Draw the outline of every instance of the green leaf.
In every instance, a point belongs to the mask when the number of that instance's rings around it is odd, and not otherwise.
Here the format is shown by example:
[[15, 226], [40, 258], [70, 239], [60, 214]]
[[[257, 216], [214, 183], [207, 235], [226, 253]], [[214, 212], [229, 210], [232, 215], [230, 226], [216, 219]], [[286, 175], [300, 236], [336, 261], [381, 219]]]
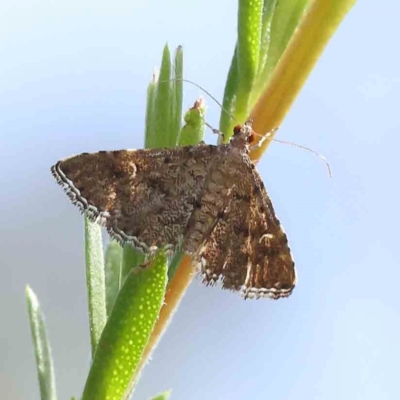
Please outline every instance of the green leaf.
[[145, 261], [145, 257], [143, 253], [135, 249], [129, 244], [125, 244], [123, 248], [122, 266], [121, 273], [121, 287], [123, 284], [125, 279], [130, 273], [132, 269], [141, 265]]
[[85, 216], [85, 246], [86, 268], [86, 276], [88, 295], [89, 321], [92, 356], [95, 352], [97, 344], [107, 320], [106, 305], [105, 280], [104, 263], [104, 258], [102, 240], [101, 227], [95, 223], [91, 222]]
[[170, 51], [167, 44], [164, 49], [159, 76], [155, 76], [148, 89], [148, 93], [146, 115], [146, 121], [145, 144], [146, 148], [166, 148], [176, 146], [181, 123], [183, 90], [182, 84], [183, 68], [183, 52], [181, 47], [176, 48], [175, 61], [173, 68], [171, 66], [171, 60]]
[[[225, 87], [219, 126], [220, 131], [224, 133], [224, 136], [219, 138], [219, 143], [222, 143], [222, 141], [228, 142], [232, 134], [232, 127], [236, 106], [237, 90], [239, 82], [238, 64], [237, 55], [237, 45], [234, 51]], [[235, 119], [235, 123], [237, 123]]]
[[225, 133], [224, 140], [228, 141], [232, 134], [234, 125], [244, 122], [248, 117], [252, 108], [266, 85], [272, 73], [301, 19], [309, 0], [239, 0], [238, 25], [238, 32], [237, 43], [231, 64], [225, 88], [223, 104], [220, 121], [220, 130]]
[[256, 82], [251, 95], [252, 99], [250, 106], [254, 104], [257, 98], [266, 85], [274, 69], [287, 46], [301, 19], [310, 0], [280, 0], [277, 7], [271, 8], [265, 11], [265, 24], [268, 24], [265, 28], [266, 32], [269, 32], [269, 38], [264, 36], [262, 48], [267, 51], [263, 58], [264, 62], [260, 65]]
[[274, 15], [278, 0], [266, 0], [263, 5], [260, 43], [260, 49], [258, 70], [257, 79], [261, 75], [261, 71], [264, 69], [265, 65], [268, 60], [268, 55], [270, 46], [271, 38], [271, 30], [272, 20]]
[[175, 56], [174, 73], [171, 78], [173, 79], [171, 83], [173, 98], [173, 115], [171, 123], [172, 127], [173, 136], [176, 144], [176, 139], [181, 127], [182, 119], [182, 113], [183, 91], [183, 51], [181, 46], [178, 46]]
[[167, 390], [169, 391], [166, 391], [158, 395], [151, 400], [169, 400], [171, 394], [171, 390]]
[[174, 98], [171, 88], [172, 84], [171, 80], [171, 59], [168, 44], [164, 48], [161, 66], [159, 76], [156, 95], [154, 99], [154, 105], [155, 113], [153, 114], [154, 122], [154, 130], [152, 140], [151, 142], [146, 142], [146, 148], [162, 148], [174, 146], [173, 133], [172, 131], [173, 127], [172, 120], [173, 116]]
[[135, 268], [127, 276], [102, 335], [97, 348], [85, 387], [82, 400], [122, 399], [130, 390], [136, 380], [135, 372], [140, 361], [144, 350], [163, 303], [167, 279], [167, 261], [164, 250], [160, 250], [152, 262], [150, 266]]
[[111, 240], [108, 245], [105, 255], [105, 280], [106, 300], [106, 304], [107, 316], [109, 316], [113, 307], [121, 286], [121, 282], [122, 274], [121, 276], [122, 260], [123, 250], [121, 246], [115, 240]]
[[154, 73], [153, 78], [148, 87], [147, 94], [146, 108], [145, 127], [145, 148], [149, 148], [153, 146], [149, 146], [154, 142], [155, 130], [155, 98], [157, 90], [157, 80], [158, 78]]
[[278, 5], [275, 10], [271, 25], [271, 42], [268, 54], [268, 62], [267, 69], [271, 69], [276, 65], [290, 40], [305, 10], [309, 3], [309, 0], [280, 0]]
[[248, 114], [248, 105], [251, 92], [258, 70], [261, 39], [263, 4], [263, 0], [239, 0], [238, 25], [237, 53], [238, 73], [238, 80], [236, 106], [235, 113], [235, 117], [240, 121], [244, 120]]
[[41, 311], [39, 302], [35, 294], [29, 286], [27, 286], [25, 291], [32, 336], [34, 347], [39, 381], [41, 398], [43, 400], [57, 400], [54, 370], [50, 345], [49, 341], [47, 337], [46, 329], [43, 315]]

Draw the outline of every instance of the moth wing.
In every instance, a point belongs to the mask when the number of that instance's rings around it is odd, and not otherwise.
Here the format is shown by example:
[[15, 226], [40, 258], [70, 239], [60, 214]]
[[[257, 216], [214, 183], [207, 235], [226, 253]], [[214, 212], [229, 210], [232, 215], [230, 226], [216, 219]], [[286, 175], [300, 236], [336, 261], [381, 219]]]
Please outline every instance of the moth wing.
[[92, 220], [103, 224], [112, 236], [122, 244], [129, 243], [145, 252], [152, 248], [168, 245], [174, 249], [178, 246], [188, 219], [191, 214], [204, 178], [207, 173], [208, 157], [204, 145], [158, 150], [126, 150], [91, 153], [85, 153], [60, 161], [51, 168], [53, 175], [66, 192], [72, 202], [76, 205]]
[[200, 266], [205, 283], [214, 284], [221, 278], [223, 288], [243, 292], [244, 297], [251, 298], [267, 297], [276, 299], [290, 295], [296, 283], [296, 273], [292, 256], [288, 244], [287, 238], [280, 223], [275, 214], [272, 204], [259, 175], [249, 159], [245, 161], [239, 172], [238, 180], [239, 184], [233, 187], [229, 203], [224, 212], [223, 216], [217, 221], [213, 230], [204, 243], [197, 256], [200, 261]]

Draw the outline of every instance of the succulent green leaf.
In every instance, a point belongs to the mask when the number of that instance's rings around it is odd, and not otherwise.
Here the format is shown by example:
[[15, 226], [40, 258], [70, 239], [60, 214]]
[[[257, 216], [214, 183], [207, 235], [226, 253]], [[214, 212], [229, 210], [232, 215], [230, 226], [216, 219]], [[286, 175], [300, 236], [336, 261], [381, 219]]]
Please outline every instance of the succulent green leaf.
[[220, 120], [220, 130], [225, 133], [224, 140], [228, 141], [232, 133], [234, 125], [245, 121], [262, 91], [265, 87], [273, 71], [295, 30], [310, 0], [239, 0], [238, 29], [237, 43], [229, 71], [224, 94], [223, 107]]
[[44, 400], [57, 400], [56, 390], [55, 377], [50, 345], [47, 335], [44, 319], [37, 296], [35, 294], [29, 286], [27, 286], [25, 291], [29, 317], [37, 367], [41, 399]]
[[175, 62], [172, 69], [170, 51], [167, 44], [164, 49], [159, 76], [155, 76], [152, 83], [149, 84], [148, 92], [146, 118], [146, 131], [145, 142], [146, 148], [162, 148], [173, 147], [177, 144], [177, 140], [181, 124], [183, 89], [182, 85], [183, 67], [183, 52], [181, 47], [177, 48], [175, 56]]
[[171, 391], [169, 390], [167, 391], [162, 393], [153, 398], [152, 400], [169, 400], [171, 393]]
[[252, 87], [252, 81], [255, 77], [258, 69], [260, 49], [259, 50], [262, 24], [264, 0], [239, 0], [238, 23], [238, 63], [240, 79], [242, 85]]
[[172, 147], [174, 144], [172, 131], [173, 127], [171, 122], [173, 117], [174, 98], [172, 94], [171, 86], [171, 57], [169, 48], [167, 44], [164, 48], [157, 86], [157, 92], [154, 101], [154, 105], [155, 111], [153, 115], [154, 121], [154, 139], [156, 143], [151, 143], [145, 147], [158, 148]]
[[237, 90], [239, 83], [238, 62], [237, 45], [235, 49], [228, 74], [226, 85], [225, 87], [219, 126], [220, 131], [224, 133], [224, 137], [220, 136], [219, 143], [222, 143], [222, 141], [228, 142], [232, 134], [232, 129], [234, 121], [236, 121], [235, 117]]
[[263, 55], [262, 62], [259, 69], [258, 74], [252, 95], [252, 100], [250, 106], [252, 106], [266, 85], [274, 69], [287, 46], [301, 19], [308, 5], [309, 0], [280, 0], [276, 7], [266, 10], [265, 18], [268, 25], [267, 32], [269, 31], [269, 35], [264, 37], [264, 42], [261, 48], [266, 50], [266, 54]]
[[122, 399], [130, 388], [131, 382], [135, 380], [135, 373], [163, 303], [167, 279], [167, 260], [162, 249], [157, 254], [150, 265], [132, 269], [130, 273], [126, 278], [99, 342], [84, 390], [82, 400]]
[[172, 128], [172, 132], [176, 145], [176, 140], [181, 127], [182, 119], [182, 113], [183, 91], [183, 51], [181, 46], [178, 46], [175, 56], [174, 72], [171, 83], [174, 104], [173, 105], [173, 117], [171, 122]]
[[102, 239], [101, 227], [97, 224], [90, 221], [85, 216], [85, 247], [86, 269], [86, 276], [88, 296], [89, 319], [92, 354], [93, 355], [107, 319], [106, 304], [105, 277], [104, 266], [104, 257]]
[[121, 274], [122, 262], [123, 250], [121, 246], [114, 240], [110, 240], [106, 250], [105, 257], [105, 280], [106, 300], [106, 304], [107, 316], [109, 316], [119, 292], [121, 285]]
[[151, 144], [155, 141], [155, 99], [157, 91], [157, 78], [154, 73], [153, 78], [148, 87], [147, 92], [146, 108], [145, 127], [145, 148], [152, 148]]
[[131, 245], [125, 244], [123, 247], [123, 253], [121, 271], [121, 278], [120, 282], [122, 286], [125, 279], [130, 273], [132, 269], [141, 265], [145, 261], [145, 257], [143, 253], [134, 249]]
[[252, 89], [258, 70], [260, 50], [263, 14], [263, 0], [239, 0], [238, 25], [237, 53], [238, 71], [239, 78], [238, 82], [235, 114], [237, 119], [241, 121], [245, 119], [248, 113], [248, 104]]
[[260, 51], [257, 78], [255, 85], [258, 85], [263, 72], [265, 67], [268, 60], [268, 56], [270, 47], [271, 37], [271, 28], [272, 22], [278, 2], [278, 0], [266, 0], [264, 2], [262, 16], [262, 22], [260, 42]]

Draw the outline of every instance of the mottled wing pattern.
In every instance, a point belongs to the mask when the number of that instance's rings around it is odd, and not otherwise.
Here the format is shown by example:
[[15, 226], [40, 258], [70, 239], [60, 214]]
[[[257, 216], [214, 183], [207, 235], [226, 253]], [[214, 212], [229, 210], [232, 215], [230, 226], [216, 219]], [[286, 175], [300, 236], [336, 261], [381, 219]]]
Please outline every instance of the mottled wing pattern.
[[210, 235], [219, 219], [230, 201], [232, 189], [235, 185], [237, 181], [237, 176], [236, 172], [242, 161], [241, 153], [231, 154], [230, 147], [226, 145], [221, 145], [216, 147], [211, 162], [212, 164], [208, 165], [209, 169], [198, 194], [198, 200], [191, 215], [185, 230], [183, 247], [183, 251], [189, 254], [196, 254], [206, 238]]
[[186, 225], [195, 205], [210, 163], [210, 158], [214, 152], [209, 149], [216, 146], [199, 145], [159, 150], [126, 150], [92, 153], [84, 153], [61, 161], [52, 167], [52, 172], [59, 184], [63, 186], [70, 199], [92, 220], [104, 225], [110, 234], [122, 244], [129, 243], [147, 253], [157, 247], [168, 245], [173, 249], [179, 246]]
[[223, 288], [237, 291], [241, 290], [245, 298], [260, 297], [268, 297], [276, 299], [290, 295], [296, 283], [296, 274], [292, 257], [288, 244], [286, 235], [274, 213], [273, 207], [259, 175], [247, 155], [243, 154], [243, 163], [236, 169], [237, 181], [229, 195], [230, 201], [218, 219], [211, 234], [206, 238], [196, 257], [198, 259], [205, 283], [212, 284], [221, 279]]

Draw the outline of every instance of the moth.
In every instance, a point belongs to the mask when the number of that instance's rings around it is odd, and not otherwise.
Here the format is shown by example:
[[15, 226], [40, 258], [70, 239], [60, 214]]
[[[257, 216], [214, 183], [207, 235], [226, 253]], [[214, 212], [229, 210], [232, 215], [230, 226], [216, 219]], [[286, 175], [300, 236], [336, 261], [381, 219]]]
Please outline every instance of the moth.
[[296, 283], [296, 273], [286, 234], [277, 218], [261, 178], [249, 156], [254, 134], [251, 123], [235, 126], [233, 137], [228, 144], [208, 145], [201, 143], [197, 145], [163, 149], [100, 151], [96, 153], [84, 153], [60, 161], [51, 168], [52, 173], [73, 203], [91, 220], [103, 225], [112, 237], [122, 245], [128, 243], [145, 253], [151, 254], [160, 247], [165, 246], [172, 250], [180, 249], [191, 257], [201, 273], [205, 284], [214, 284], [220, 281], [223, 288], [242, 292], [245, 298], [268, 297], [274, 299], [290, 296]]

